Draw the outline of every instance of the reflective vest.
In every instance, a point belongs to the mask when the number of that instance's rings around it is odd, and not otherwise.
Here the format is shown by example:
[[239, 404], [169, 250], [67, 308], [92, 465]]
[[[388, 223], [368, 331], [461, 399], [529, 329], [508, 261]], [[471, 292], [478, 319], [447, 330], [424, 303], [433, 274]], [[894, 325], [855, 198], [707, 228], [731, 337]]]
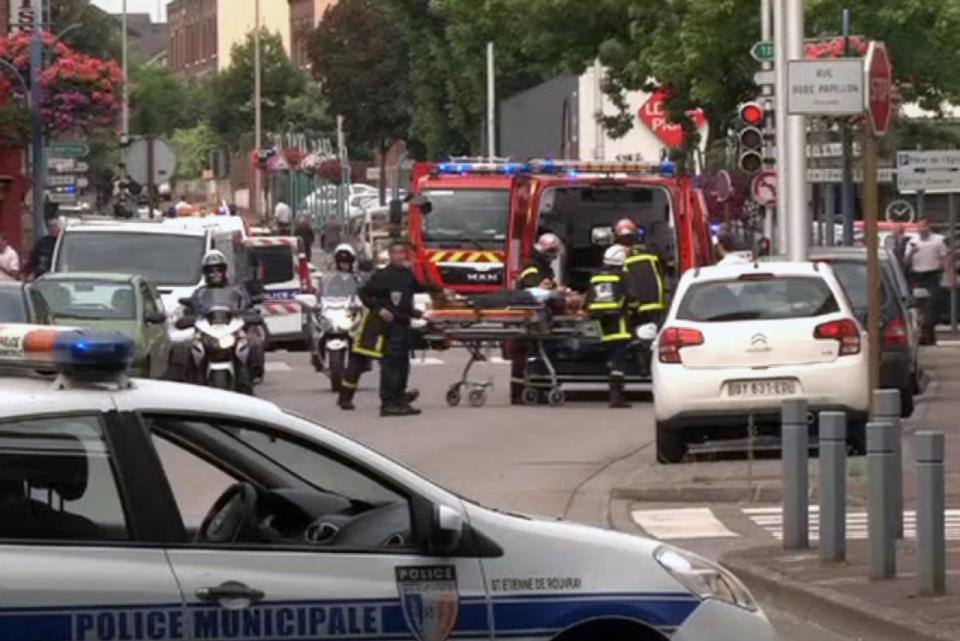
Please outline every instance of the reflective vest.
[[587, 311], [597, 327], [602, 342], [630, 340], [631, 336], [627, 321], [626, 298], [624, 284], [624, 274], [606, 272], [595, 275], [591, 278], [587, 299]]
[[641, 250], [627, 257], [625, 262], [624, 271], [626, 279], [625, 284], [629, 307], [635, 312], [666, 311], [664, 282], [660, 260], [657, 255]]

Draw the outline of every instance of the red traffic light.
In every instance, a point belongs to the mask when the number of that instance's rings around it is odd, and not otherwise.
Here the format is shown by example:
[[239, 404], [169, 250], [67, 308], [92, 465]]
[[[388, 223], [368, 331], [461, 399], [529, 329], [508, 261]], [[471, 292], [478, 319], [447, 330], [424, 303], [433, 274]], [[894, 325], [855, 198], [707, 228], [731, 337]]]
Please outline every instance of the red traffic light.
[[764, 110], [757, 102], [749, 102], [741, 105], [739, 109], [739, 114], [742, 122], [748, 125], [756, 126], [761, 125], [764, 119]]

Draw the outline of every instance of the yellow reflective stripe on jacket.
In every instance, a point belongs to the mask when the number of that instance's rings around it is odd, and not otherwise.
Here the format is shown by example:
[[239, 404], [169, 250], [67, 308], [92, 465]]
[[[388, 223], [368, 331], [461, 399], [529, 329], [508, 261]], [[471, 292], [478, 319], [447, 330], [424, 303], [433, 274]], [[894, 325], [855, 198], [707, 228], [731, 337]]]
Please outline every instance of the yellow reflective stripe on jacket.
[[642, 312], [651, 311], [664, 311], [666, 308], [663, 303], [650, 303], [638, 307], [638, 311]]
[[634, 301], [629, 304], [631, 308], [637, 308], [641, 311], [650, 311], [663, 310], [666, 308], [664, 300], [665, 294], [665, 288], [661, 274], [660, 259], [656, 255], [650, 254], [637, 254], [627, 258], [624, 265], [624, 272], [628, 271], [628, 267], [632, 264], [643, 262], [647, 262], [651, 263], [657, 282], [657, 286], [659, 297], [659, 302], [640, 305]]
[[535, 275], [539, 273], [539, 267], [532, 266], [523, 270], [519, 276], [519, 279], [523, 279], [529, 275]]
[[609, 334], [604, 334], [602, 325], [599, 321], [594, 322], [601, 337], [601, 342], [606, 342], [620, 340], [628, 340], [632, 338], [626, 324], [625, 319], [621, 317], [618, 322], [617, 332]]
[[618, 282], [622, 280], [622, 276], [615, 274], [596, 274], [591, 279], [591, 284], [595, 283], [614, 282]]
[[362, 346], [365, 331], [370, 314], [370, 309], [364, 308], [359, 325], [359, 329], [354, 339], [352, 350], [354, 353], [378, 359], [382, 358], [385, 338], [382, 334], [378, 336], [373, 349], [368, 349]]
[[588, 311], [602, 311], [619, 310], [623, 305], [624, 299], [622, 298], [617, 301], [607, 302], [593, 302], [588, 307]]

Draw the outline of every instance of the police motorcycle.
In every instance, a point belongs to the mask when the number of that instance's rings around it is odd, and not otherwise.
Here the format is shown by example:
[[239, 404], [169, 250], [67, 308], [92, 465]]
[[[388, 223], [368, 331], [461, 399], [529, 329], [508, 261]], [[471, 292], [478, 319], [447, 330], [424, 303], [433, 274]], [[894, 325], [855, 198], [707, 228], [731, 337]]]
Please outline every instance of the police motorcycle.
[[296, 297], [308, 317], [307, 331], [312, 363], [317, 372], [325, 372], [329, 378], [332, 392], [340, 392], [343, 376], [347, 368], [352, 345], [352, 337], [360, 321], [362, 306], [358, 298], [359, 278], [350, 270], [355, 255], [351, 246], [343, 244], [335, 249], [335, 263], [344, 268], [328, 273], [321, 282], [320, 298], [305, 293]]

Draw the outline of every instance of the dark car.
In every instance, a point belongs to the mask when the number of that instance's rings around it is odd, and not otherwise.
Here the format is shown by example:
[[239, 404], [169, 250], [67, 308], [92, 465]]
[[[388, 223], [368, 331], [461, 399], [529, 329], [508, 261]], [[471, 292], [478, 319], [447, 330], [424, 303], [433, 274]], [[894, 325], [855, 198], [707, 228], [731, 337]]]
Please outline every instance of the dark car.
[[28, 285], [17, 281], [3, 279], [0, 283], [0, 323], [26, 323], [49, 324], [49, 313], [46, 305], [42, 297]]
[[[919, 386], [918, 337], [913, 321], [912, 307], [914, 303], [910, 294], [905, 288], [905, 283], [899, 266], [889, 253], [881, 249], [880, 254], [881, 273], [883, 284], [880, 301], [881, 311], [880, 327], [882, 332], [880, 382], [882, 388], [899, 389], [901, 398], [901, 415], [905, 417], [912, 415], [914, 405], [914, 395]], [[867, 257], [866, 249], [861, 247], [843, 247], [821, 248], [811, 248], [811, 260], [829, 262], [849, 297], [859, 320], [866, 326], [868, 318]]]

